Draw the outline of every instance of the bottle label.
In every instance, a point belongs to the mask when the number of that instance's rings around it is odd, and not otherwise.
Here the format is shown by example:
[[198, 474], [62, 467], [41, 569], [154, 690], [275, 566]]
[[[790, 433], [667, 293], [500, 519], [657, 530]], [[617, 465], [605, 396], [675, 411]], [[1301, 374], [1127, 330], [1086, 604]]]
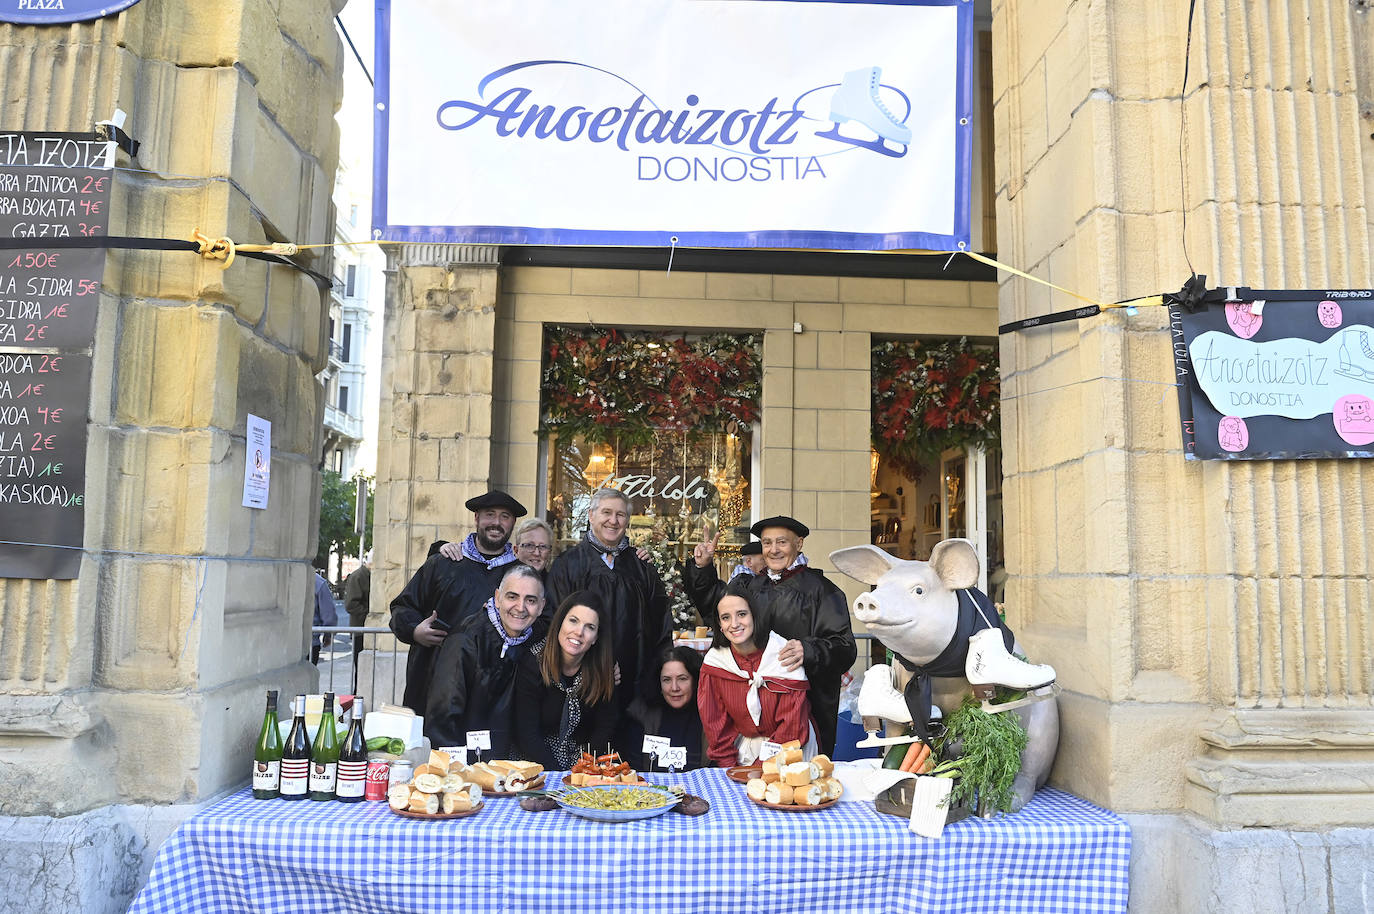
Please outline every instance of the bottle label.
[[313, 761], [309, 766], [309, 788], [311, 792], [331, 793], [335, 791], [336, 783], [336, 763], [332, 762], [322, 763]]
[[280, 761], [273, 760], [271, 761], [255, 761], [253, 769], [252, 790], [278, 791], [280, 774]]
[[357, 761], [341, 761], [337, 765], [337, 788], [336, 793], [339, 798], [354, 798], [363, 797], [365, 790], [368, 764], [367, 760]]
[[310, 763], [308, 759], [283, 759], [280, 764], [280, 791], [282, 795], [293, 796], [304, 795], [308, 790], [309, 773]]

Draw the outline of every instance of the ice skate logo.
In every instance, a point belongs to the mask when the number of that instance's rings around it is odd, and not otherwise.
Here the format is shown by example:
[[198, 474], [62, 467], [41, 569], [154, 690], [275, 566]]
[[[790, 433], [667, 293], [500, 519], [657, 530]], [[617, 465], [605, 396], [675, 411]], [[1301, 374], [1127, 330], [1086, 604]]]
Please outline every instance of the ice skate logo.
[[1371, 333], [1369, 327], [1357, 326], [1342, 331], [1339, 349], [1339, 367], [1336, 372], [1343, 376], [1360, 380], [1374, 381], [1374, 347], [1371, 343]]
[[[870, 66], [847, 72], [831, 97], [828, 118], [832, 123], [830, 129], [816, 132], [816, 136], [852, 145], [895, 158], [904, 157], [912, 139], [911, 129], [904, 122], [911, 109], [910, 100], [900, 89], [881, 84], [881, 67]], [[898, 95], [906, 105], [906, 112], [900, 120], [881, 98], [881, 89]], [[857, 122], [876, 134], [876, 138], [860, 138], [842, 133], [839, 126], [848, 122]], [[894, 148], [887, 143], [899, 144], [900, 148]]]

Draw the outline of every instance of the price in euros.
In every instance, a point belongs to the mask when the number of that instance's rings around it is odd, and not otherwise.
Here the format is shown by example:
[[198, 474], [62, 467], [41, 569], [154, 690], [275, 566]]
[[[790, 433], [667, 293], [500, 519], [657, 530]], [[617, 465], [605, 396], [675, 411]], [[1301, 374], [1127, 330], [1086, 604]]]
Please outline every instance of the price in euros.
[[98, 224], [88, 224], [84, 222], [78, 223], [79, 229], [79, 233], [84, 236], [93, 236], [101, 232], [102, 226]]
[[31, 323], [26, 325], [28, 329], [24, 339], [26, 341], [33, 341], [42, 340], [46, 338], [47, 325], [36, 325]]
[[102, 206], [102, 201], [98, 200], [83, 200], [79, 201], [85, 215], [100, 214]]
[[77, 281], [77, 295], [84, 295], [98, 292], [100, 288], [100, 280], [81, 279]]
[[51, 423], [60, 423], [63, 408], [38, 407], [35, 412], [43, 418], [44, 424]]
[[30, 450], [33, 451], [52, 450], [56, 450], [56, 434], [46, 435], [35, 432]]
[[18, 254], [6, 265], [10, 268], [31, 269], [38, 269], [58, 266], [58, 259], [61, 254], [46, 252], [23, 252]]
[[103, 193], [108, 177], [95, 178], [94, 176], [87, 175], [81, 189], [82, 194]]

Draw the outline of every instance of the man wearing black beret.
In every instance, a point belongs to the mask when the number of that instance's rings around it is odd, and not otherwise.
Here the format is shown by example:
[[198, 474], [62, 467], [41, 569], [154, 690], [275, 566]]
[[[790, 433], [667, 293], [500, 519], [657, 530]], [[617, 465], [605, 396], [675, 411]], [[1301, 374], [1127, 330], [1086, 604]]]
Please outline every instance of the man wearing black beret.
[[462, 542], [462, 558], [455, 562], [433, 551], [392, 603], [390, 626], [400, 641], [410, 645], [407, 662], [407, 674], [403, 704], [421, 715], [425, 714], [434, 659], [448, 632], [469, 616], [481, 610], [495, 592], [506, 567], [517, 559], [508, 542], [517, 517], [527, 514], [525, 507], [504, 491], [494, 490], [466, 501], [466, 507], [474, 513], [475, 531]]
[[758, 614], [768, 620], [771, 629], [789, 640], [778, 656], [787, 671], [803, 667], [810, 683], [809, 698], [816, 721], [818, 751], [829, 754], [834, 752], [841, 677], [857, 657], [846, 595], [819, 571], [808, 567], [800, 549], [810, 529], [792, 517], [776, 516], [757, 521], [750, 532], [759, 537], [765, 572], [754, 576], [736, 574], [726, 586], [719, 581], [713, 563], [716, 542], [704, 542], [694, 548], [693, 561], [685, 567], [684, 582], [691, 597], [703, 600], [709, 607], [708, 622], [714, 623], [716, 605], [726, 593], [744, 595]]

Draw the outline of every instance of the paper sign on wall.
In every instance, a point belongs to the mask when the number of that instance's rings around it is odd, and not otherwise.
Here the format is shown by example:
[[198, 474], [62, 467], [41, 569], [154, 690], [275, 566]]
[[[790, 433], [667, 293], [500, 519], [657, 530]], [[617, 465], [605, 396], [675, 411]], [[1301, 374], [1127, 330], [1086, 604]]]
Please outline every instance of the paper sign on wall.
[[271, 464], [271, 422], [249, 413], [247, 417], [246, 436], [247, 445], [242, 505], [249, 508], [266, 509], [269, 499]]

